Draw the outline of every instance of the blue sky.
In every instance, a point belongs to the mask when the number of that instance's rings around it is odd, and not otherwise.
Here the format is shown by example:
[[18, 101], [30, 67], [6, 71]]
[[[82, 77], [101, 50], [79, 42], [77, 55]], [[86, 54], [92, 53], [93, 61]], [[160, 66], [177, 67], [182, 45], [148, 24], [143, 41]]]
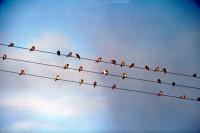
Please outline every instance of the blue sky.
[[[1, 43], [5, 43], [14, 42], [16, 45], [29, 47], [34, 44], [38, 48], [53, 51], [61, 50], [64, 54], [68, 51], [78, 52], [81, 56], [94, 58], [101, 56], [105, 59], [109, 60], [114, 58], [118, 61], [125, 60], [128, 64], [133, 62], [140, 66], [148, 65], [154, 67], [158, 65], [172, 71], [191, 74], [195, 72], [200, 74], [200, 7], [195, 1], [179, 0], [172, 1], [156, 0], [148, 1], [150, 0], [89, 0], [83, 1], [77, 0], [69, 1], [37, 0], [33, 1], [29, 0], [7, 0], [0, 2], [0, 31]], [[179, 132], [192, 132], [196, 133], [200, 132], [199, 119], [200, 108], [199, 103], [189, 101], [185, 101], [162, 97], [157, 97], [140, 94], [131, 94], [127, 92], [105, 90], [101, 88], [93, 89], [87, 86], [78, 87], [78, 85], [59, 82], [55, 82], [25, 77], [21, 78], [9, 74], [1, 73], [0, 78], [0, 131], [5, 132], [80, 132]], [[116, 83], [120, 87], [156, 92], [162, 89], [166, 93], [173, 95], [179, 95], [186, 94], [190, 97], [196, 98], [200, 93], [198, 90], [187, 89], [183, 88], [173, 88], [168, 86], [127, 80], [122, 81], [121, 79], [68, 71], [63, 74], [63, 70], [58, 70], [54, 68], [50, 68], [13, 62], [4, 62], [0, 61], [0, 67], [6, 69], [11, 69], [16, 71], [23, 67], [30, 73], [42, 74], [51, 76], [59, 73], [63, 78], [78, 80], [82, 77], [87, 81], [97, 80], [101, 84], [109, 85]], [[125, 71], [129, 73], [129, 75], [153, 80], [159, 78], [168, 82], [175, 81], [180, 84], [184, 84], [194, 86], [199, 86], [199, 80], [195, 79], [159, 74], [148, 73], [141, 70], [132, 70], [110, 66], [103, 64], [98, 65], [94, 63], [74, 60], [34, 53], [0, 47], [0, 54], [6, 53], [12, 57], [21, 58], [54, 64], [64, 64], [68, 62], [76, 67], [84, 64], [84, 68], [99, 71], [106, 68], [112, 72], [119, 74]]]

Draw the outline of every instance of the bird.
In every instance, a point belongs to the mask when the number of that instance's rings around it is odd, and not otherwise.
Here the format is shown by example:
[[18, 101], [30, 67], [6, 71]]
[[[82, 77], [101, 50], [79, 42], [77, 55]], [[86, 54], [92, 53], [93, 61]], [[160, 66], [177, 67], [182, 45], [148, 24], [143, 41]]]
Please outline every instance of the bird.
[[101, 74], [108, 75], [108, 69], [107, 71], [106, 69], [101, 72], [103, 73]]
[[161, 80], [159, 79], [156, 80], [158, 81], [156, 82], [161, 83]]
[[122, 61], [120, 65], [120, 67], [125, 66], [125, 61]]
[[61, 53], [58, 49], [57, 54], [59, 57]]
[[22, 69], [19, 73], [19, 76], [24, 75], [25, 75], [25, 70]]
[[72, 52], [69, 52], [67, 56], [66, 54], [66, 57], [71, 57], [72, 56]]
[[78, 70], [79, 72], [83, 70], [83, 67], [81, 65]]
[[116, 87], [115, 83], [112, 87], [112, 89], [115, 89]]
[[197, 97], [197, 101], [200, 101], [200, 97]]
[[154, 71], [154, 72], [158, 71], [159, 73], [160, 68], [159, 70], [159, 66], [157, 66]]
[[60, 80], [60, 76], [58, 75], [57, 74], [54, 80], [56, 80], [54, 81]]
[[77, 52], [76, 54], [76, 59], [77, 57], [80, 61], [80, 56]]
[[145, 69], [149, 71], [150, 70], [148, 66], [146, 64]]
[[165, 74], [167, 73], [167, 72], [166, 68], [164, 68], [162, 69]]
[[156, 95], [159, 96], [163, 96], [164, 95], [163, 91], [161, 91]]
[[176, 84], [175, 82], [172, 82], [172, 83], [173, 88]]
[[134, 67], [134, 63], [132, 63], [129, 67], [129, 68]]
[[116, 60], [111, 60], [111, 64], [117, 65], [116, 64]]
[[182, 99], [186, 99], [186, 95], [183, 95], [178, 98]]
[[197, 77], [197, 74], [195, 73], [194, 72], [193, 77]]
[[4, 60], [7, 59], [7, 55], [5, 54], [4, 54], [2, 59]]
[[35, 50], [35, 46], [32, 46], [30, 50], [30, 52]]
[[79, 83], [80, 85], [83, 84], [84, 80], [83, 82], [83, 79], [80, 79]]
[[93, 83], [94, 89], [96, 87], [97, 83], [95, 80]]
[[123, 73], [122, 78], [123, 79], [127, 78], [127, 74], [125, 73]]
[[102, 57], [98, 57], [96, 60], [96, 64], [97, 63], [102, 61]]
[[69, 68], [69, 64], [66, 64], [64, 67], [64, 69], [68, 69]]
[[8, 46], [9, 47], [13, 47], [14, 45], [14, 43], [10, 43]]

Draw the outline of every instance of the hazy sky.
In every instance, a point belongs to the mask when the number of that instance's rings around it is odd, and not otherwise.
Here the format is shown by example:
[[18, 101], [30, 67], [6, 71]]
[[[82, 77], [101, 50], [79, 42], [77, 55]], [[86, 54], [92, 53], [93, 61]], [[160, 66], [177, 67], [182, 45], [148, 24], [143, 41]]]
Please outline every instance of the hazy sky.
[[[102, 56], [104, 60], [116, 59], [118, 62], [124, 60], [129, 64], [133, 62], [137, 65], [142, 66], [148, 65], [152, 67], [160, 66], [165, 67], [170, 71], [192, 74], [195, 73], [200, 74], [200, 5], [197, 1], [177, 0], [107, 0], [86, 0], [82, 1], [78, 0], [69, 1], [43, 0], [5, 0], [0, 2], [0, 43], [7, 43], [13, 42], [18, 46], [30, 47], [34, 45], [39, 49], [55, 52], [60, 49], [63, 54], [71, 51], [76, 52], [85, 57], [95, 58]], [[34, 133], [53, 132], [123, 132], [170, 132], [181, 133], [185, 132], [200, 133], [200, 103], [184, 100], [179, 100], [171, 98], [150, 96], [145, 94], [133, 93], [122, 91], [113, 91], [98, 87], [94, 89], [90, 86], [79, 86], [78, 84], [58, 82], [42, 79], [26, 77], [22, 77], [5, 73], [0, 73], [0, 132]], [[49, 76], [54, 76], [58, 73], [62, 78], [80, 81], [81, 77], [87, 82], [93, 82], [95, 79], [99, 84], [110, 85], [116, 83], [118, 87], [154, 92], [162, 90], [167, 94], [180, 96], [185, 93], [188, 97], [195, 98], [200, 95], [200, 91], [198, 90], [177, 87], [173, 88], [169, 86], [131, 80], [124, 80], [114, 77], [106, 77], [93, 74], [83, 73], [69, 70], [67, 71], [48, 67], [9, 61], [0, 61], [0, 68], [18, 71], [23, 68], [29, 73], [39, 74]], [[81, 65], [86, 69], [97, 71], [101, 71], [106, 68], [112, 73], [120, 74], [126, 72], [131, 76], [153, 80], [159, 78], [163, 81], [168, 82], [176, 81], [177, 84], [181, 84], [200, 87], [200, 82], [198, 79], [188, 78], [177, 76], [158, 74], [141, 70], [121, 68], [103, 64], [97, 64], [87, 61], [71, 59], [38, 53], [32, 53], [17, 49], [12, 49], [0, 46], [0, 55], [6, 53], [10, 57], [61, 65], [68, 63], [72, 66], [77, 67]]]

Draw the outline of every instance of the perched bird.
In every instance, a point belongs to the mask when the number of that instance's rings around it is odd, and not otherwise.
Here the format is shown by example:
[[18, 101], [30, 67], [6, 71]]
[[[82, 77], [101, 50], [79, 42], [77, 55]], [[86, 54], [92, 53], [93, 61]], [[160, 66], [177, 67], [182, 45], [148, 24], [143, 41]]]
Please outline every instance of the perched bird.
[[103, 70], [102, 74], [107, 75], [108, 75], [108, 70]]
[[58, 49], [57, 54], [59, 57], [61, 53]]
[[10, 43], [8, 46], [9, 47], [13, 47], [14, 45], [14, 43]]
[[78, 72], [79, 70], [79, 72], [83, 70], [83, 68], [84, 67], [80, 66]]
[[129, 67], [129, 68], [134, 67], [134, 63], [132, 63]]
[[127, 74], [125, 73], [123, 73], [122, 78], [123, 79], [127, 78]]
[[7, 55], [5, 54], [4, 54], [2, 59], [4, 60], [7, 59]]
[[120, 65], [120, 67], [125, 66], [125, 62], [123, 60]]
[[25, 70], [22, 69], [19, 74], [19, 76], [24, 75], [25, 75]]
[[72, 56], [72, 52], [69, 52], [67, 56], [66, 54], [66, 57], [71, 57]]
[[159, 73], [160, 68], [159, 70], [159, 66], [157, 66], [154, 71], [154, 72], [158, 71]]
[[172, 82], [172, 83], [173, 88], [176, 84], [175, 82]]
[[200, 97], [197, 97], [197, 101], [200, 101]]
[[164, 95], [163, 91], [161, 91], [156, 95], [159, 96], [163, 96]]
[[102, 57], [98, 57], [96, 60], [96, 64], [97, 63], [102, 61]]
[[162, 69], [165, 74], [167, 73], [167, 72], [166, 68], [164, 68]]
[[197, 74], [195, 73], [194, 72], [193, 77], [197, 77]]
[[54, 80], [56, 80], [54, 81], [60, 80], [60, 76], [58, 75], [57, 75]]
[[183, 95], [178, 98], [182, 99], [186, 99], [186, 95]]
[[76, 59], [77, 57], [80, 61], [80, 55], [76, 53]]
[[30, 52], [35, 50], [35, 46], [32, 46], [30, 50]]
[[95, 80], [93, 83], [94, 89], [96, 87], [97, 83]]
[[146, 64], [145, 69], [149, 71], [150, 70], [148, 66]]
[[116, 87], [115, 83], [112, 87], [112, 89], [115, 89]]
[[111, 60], [111, 63], [115, 65], [116, 65], [116, 60]]
[[80, 79], [79, 83], [80, 85], [83, 84], [84, 80], [83, 82], [83, 79]]
[[157, 83], [161, 83], [161, 80], [159, 79], [157, 79]]
[[68, 69], [69, 68], [69, 64], [66, 64], [64, 67], [64, 69]]

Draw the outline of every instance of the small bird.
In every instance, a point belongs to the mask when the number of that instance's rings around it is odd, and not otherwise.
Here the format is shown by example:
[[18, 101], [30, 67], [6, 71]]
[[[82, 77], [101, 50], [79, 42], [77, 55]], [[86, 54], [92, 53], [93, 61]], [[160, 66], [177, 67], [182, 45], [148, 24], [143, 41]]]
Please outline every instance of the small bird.
[[123, 73], [122, 78], [123, 79], [127, 78], [127, 74], [125, 73]]
[[186, 95], [183, 95], [178, 98], [182, 99], [186, 99]]
[[35, 50], [35, 46], [32, 46], [30, 50], [30, 52]]
[[69, 52], [67, 56], [66, 54], [66, 57], [71, 57], [72, 56], [72, 52]]
[[14, 45], [14, 43], [10, 43], [8, 46], [9, 47], [13, 47]]
[[161, 91], [156, 95], [159, 96], [163, 96], [164, 95], [163, 91]]
[[84, 67], [80, 66], [78, 72], [79, 70], [79, 72], [83, 70], [83, 68]]
[[194, 72], [193, 77], [197, 77], [197, 74], [195, 73]]
[[19, 76], [24, 75], [25, 75], [25, 70], [22, 69], [19, 74]]
[[97, 86], [97, 82], [95, 80], [93, 83], [94, 88]]
[[57, 74], [54, 80], [56, 80], [54, 81], [60, 80], [60, 76], [58, 75]]
[[69, 64], [66, 64], [64, 67], [64, 69], [68, 69], [69, 68]]
[[84, 80], [83, 82], [83, 79], [80, 79], [79, 83], [80, 85], [83, 84]]
[[116, 65], [116, 60], [111, 60], [111, 63], [115, 65]]
[[80, 61], [80, 56], [77, 52], [76, 54], [76, 59], [77, 57]]
[[197, 101], [200, 101], [200, 97], [197, 97]]
[[102, 61], [102, 57], [99, 57], [96, 59], [96, 63], [98, 63]]
[[115, 83], [112, 87], [112, 89], [115, 89], [116, 87]]
[[176, 84], [175, 82], [172, 82], [172, 83], [173, 88]]
[[125, 61], [122, 61], [120, 65], [120, 67], [125, 66]]
[[102, 74], [106, 75], [104, 76], [108, 75], [108, 70], [104, 69], [106, 70], [103, 70]]
[[5, 54], [4, 54], [2, 59], [4, 60], [7, 59], [7, 55]]
[[129, 68], [134, 67], [134, 63], [132, 63], [129, 67]]
[[162, 69], [165, 74], [167, 73], [167, 72], [166, 68], [164, 68]]
[[161, 80], [159, 79], [157, 79], [157, 83], [161, 83]]
[[157, 66], [154, 71], [154, 72], [158, 71], [159, 73], [160, 68], [159, 70], [159, 66]]
[[59, 57], [61, 53], [58, 49], [57, 54]]
[[146, 64], [145, 69], [149, 71], [150, 70], [148, 66]]

